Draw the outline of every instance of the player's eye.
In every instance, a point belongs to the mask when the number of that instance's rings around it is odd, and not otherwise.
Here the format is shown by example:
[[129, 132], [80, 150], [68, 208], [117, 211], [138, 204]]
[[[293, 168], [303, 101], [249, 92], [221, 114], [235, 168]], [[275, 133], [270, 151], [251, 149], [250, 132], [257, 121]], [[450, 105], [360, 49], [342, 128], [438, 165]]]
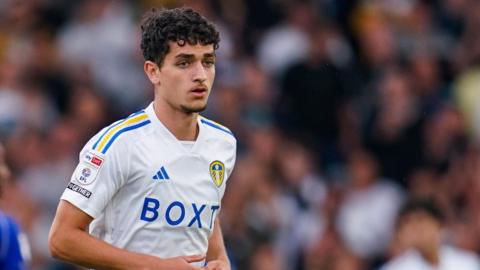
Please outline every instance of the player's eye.
[[181, 62], [177, 62], [176, 65], [177, 66], [181, 68], [185, 68], [188, 67], [189, 63], [188, 61], [179, 61]]
[[215, 60], [204, 60], [203, 63], [204, 66], [207, 67], [211, 67], [215, 64]]

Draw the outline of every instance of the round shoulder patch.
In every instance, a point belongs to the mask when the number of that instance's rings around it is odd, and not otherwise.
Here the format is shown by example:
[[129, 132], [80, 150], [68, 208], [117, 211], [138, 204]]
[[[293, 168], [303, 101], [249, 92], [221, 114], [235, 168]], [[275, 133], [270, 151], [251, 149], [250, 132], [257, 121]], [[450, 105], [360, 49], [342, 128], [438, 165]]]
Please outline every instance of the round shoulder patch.
[[95, 168], [86, 164], [82, 162], [82, 163], [78, 165], [76, 170], [75, 173], [75, 177], [79, 184], [84, 185], [88, 185], [94, 182], [96, 178], [99, 168]]

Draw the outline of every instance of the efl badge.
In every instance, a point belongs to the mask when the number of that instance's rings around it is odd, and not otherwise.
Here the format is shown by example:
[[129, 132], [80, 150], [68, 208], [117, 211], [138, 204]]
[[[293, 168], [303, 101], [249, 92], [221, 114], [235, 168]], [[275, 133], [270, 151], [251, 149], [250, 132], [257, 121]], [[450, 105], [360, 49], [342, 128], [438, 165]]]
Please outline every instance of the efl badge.
[[218, 161], [213, 161], [210, 165], [210, 174], [215, 184], [219, 187], [222, 185], [224, 178], [225, 172], [225, 168], [224, 164], [220, 161], [216, 160]]
[[89, 166], [83, 163], [82, 163], [77, 166], [75, 173], [76, 178], [79, 183], [83, 185], [88, 185], [94, 182], [95, 179], [98, 173], [99, 168], [94, 168], [93, 166]]
[[104, 161], [104, 159], [94, 154], [89, 151], [83, 157], [80, 163], [77, 167], [75, 173], [76, 179], [80, 185], [88, 185], [94, 182], [101, 167]]

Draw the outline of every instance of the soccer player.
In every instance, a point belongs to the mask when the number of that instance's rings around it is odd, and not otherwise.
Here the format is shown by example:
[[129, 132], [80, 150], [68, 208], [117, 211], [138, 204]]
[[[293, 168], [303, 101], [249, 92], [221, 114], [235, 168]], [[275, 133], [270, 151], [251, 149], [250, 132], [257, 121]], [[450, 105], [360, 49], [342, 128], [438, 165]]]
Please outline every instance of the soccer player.
[[88, 142], [80, 153], [80, 160], [68, 186], [61, 198], [49, 237], [49, 246], [53, 257], [80, 265], [97, 269], [171, 269], [180, 270], [195, 269], [226, 270], [230, 268], [224, 245], [218, 214], [220, 210], [226, 182], [232, 171], [236, 156], [236, 140], [229, 129], [200, 116], [199, 112], [205, 109], [215, 75], [215, 51], [218, 47], [219, 34], [212, 24], [195, 11], [185, 8], [153, 11], [146, 15], [142, 23], [142, 35], [141, 46], [145, 60], [144, 70], [154, 87], [154, 101], [146, 108], [103, 129]]

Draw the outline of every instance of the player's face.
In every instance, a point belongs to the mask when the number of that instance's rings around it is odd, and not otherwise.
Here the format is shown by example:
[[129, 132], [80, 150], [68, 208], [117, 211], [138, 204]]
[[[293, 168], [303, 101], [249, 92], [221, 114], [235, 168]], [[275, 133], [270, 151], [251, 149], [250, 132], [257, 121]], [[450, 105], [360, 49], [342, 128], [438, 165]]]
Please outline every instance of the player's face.
[[215, 76], [215, 54], [213, 45], [191, 45], [187, 44], [180, 46], [175, 42], [170, 42], [170, 52], [166, 55], [159, 72], [159, 82], [158, 93], [165, 102], [173, 108], [186, 113], [193, 113], [203, 111], [206, 107], [208, 98]]

